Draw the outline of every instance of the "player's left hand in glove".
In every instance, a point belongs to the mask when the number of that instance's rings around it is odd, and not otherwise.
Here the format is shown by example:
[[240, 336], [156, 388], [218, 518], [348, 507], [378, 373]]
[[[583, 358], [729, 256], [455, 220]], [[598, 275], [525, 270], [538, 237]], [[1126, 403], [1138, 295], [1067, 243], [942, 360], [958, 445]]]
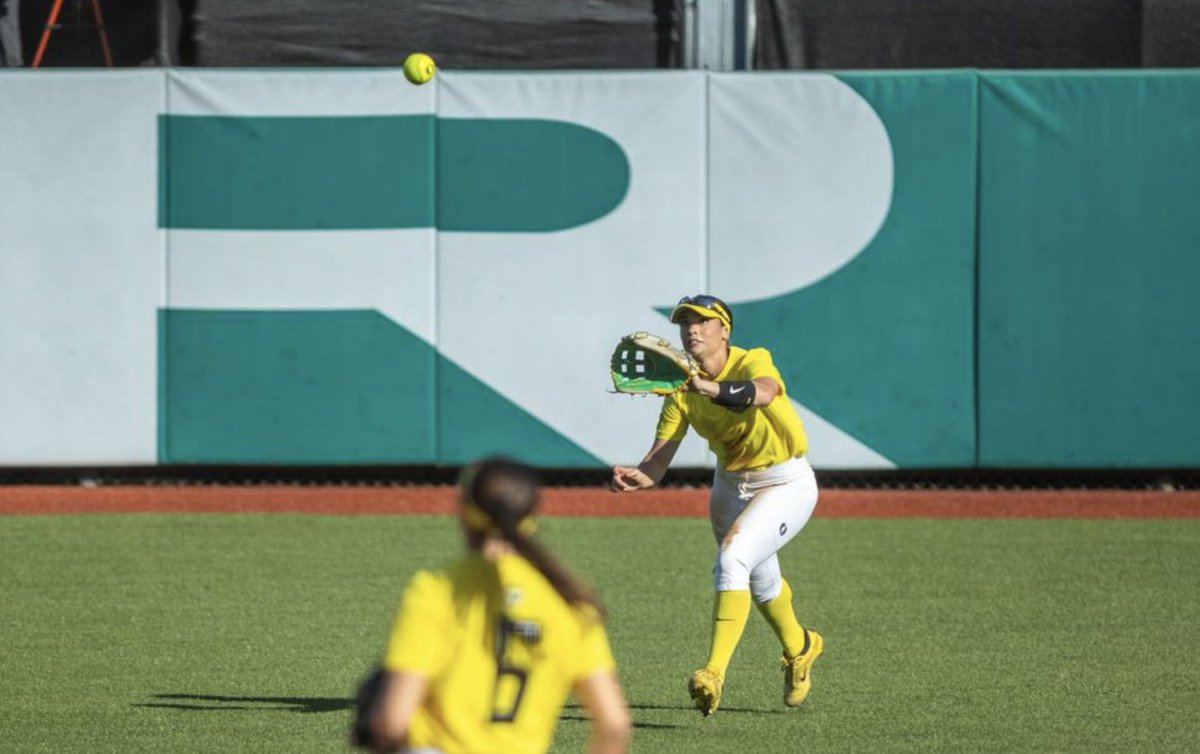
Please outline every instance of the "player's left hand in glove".
[[610, 357], [610, 374], [615, 390], [620, 393], [669, 395], [685, 389], [692, 378], [699, 373], [699, 367], [688, 353], [672, 346], [667, 340], [643, 331], [638, 331], [621, 338]]

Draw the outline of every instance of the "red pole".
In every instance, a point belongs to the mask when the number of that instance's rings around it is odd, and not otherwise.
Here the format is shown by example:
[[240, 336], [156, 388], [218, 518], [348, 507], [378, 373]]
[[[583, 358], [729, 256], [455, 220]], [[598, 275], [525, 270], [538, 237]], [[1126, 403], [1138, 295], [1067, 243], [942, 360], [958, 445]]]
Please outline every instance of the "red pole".
[[35, 68], [39, 67], [41, 61], [48, 43], [51, 32], [60, 12], [63, 0], [55, 0], [54, 4], [47, 18], [46, 25], [32, 63], [31, 67]]

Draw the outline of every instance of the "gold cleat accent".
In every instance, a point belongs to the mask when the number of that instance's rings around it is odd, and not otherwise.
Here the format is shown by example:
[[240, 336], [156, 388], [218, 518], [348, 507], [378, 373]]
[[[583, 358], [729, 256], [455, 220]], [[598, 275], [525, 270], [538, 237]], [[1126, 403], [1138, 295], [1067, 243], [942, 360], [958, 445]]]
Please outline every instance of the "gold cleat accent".
[[782, 663], [784, 674], [784, 704], [789, 707], [797, 707], [804, 701], [811, 688], [811, 667], [815, 660], [823, 653], [823, 639], [819, 633], [806, 629], [806, 645], [800, 654], [793, 658], [782, 657]]
[[721, 699], [723, 684], [723, 677], [717, 672], [706, 667], [694, 672], [689, 682], [689, 693], [693, 700], [697, 709], [706, 717], [711, 715], [718, 709]]

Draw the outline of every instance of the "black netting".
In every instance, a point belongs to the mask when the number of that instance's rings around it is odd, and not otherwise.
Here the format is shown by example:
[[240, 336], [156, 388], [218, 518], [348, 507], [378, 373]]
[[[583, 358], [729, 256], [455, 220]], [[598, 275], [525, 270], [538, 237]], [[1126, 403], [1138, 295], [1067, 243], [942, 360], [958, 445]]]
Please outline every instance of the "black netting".
[[[0, 485], [255, 485], [278, 484], [324, 486], [402, 486], [454, 484], [460, 469], [456, 466], [174, 466], [0, 468]], [[816, 470], [819, 486], [828, 489], [1119, 489], [1157, 490], [1200, 489], [1200, 469], [926, 469], [876, 470]], [[610, 472], [604, 468], [581, 469], [542, 469], [543, 482], [553, 486], [606, 486]], [[711, 468], [670, 469], [663, 483], [667, 487], [707, 486], [712, 480]]]

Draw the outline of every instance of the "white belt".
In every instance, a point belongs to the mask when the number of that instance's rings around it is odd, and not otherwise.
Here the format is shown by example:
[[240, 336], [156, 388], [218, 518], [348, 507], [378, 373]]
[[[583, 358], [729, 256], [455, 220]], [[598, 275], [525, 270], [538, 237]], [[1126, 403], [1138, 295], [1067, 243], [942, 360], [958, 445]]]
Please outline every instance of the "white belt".
[[809, 463], [802, 455], [770, 466], [754, 470], [732, 471], [721, 469], [717, 469], [718, 476], [731, 485], [752, 489], [783, 484], [812, 473]]

